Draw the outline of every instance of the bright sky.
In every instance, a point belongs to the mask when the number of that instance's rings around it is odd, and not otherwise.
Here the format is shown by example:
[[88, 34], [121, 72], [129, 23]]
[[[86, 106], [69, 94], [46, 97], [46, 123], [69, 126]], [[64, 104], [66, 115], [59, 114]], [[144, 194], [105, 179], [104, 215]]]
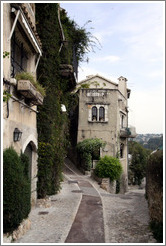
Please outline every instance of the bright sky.
[[139, 1], [122, 2], [114, 1], [103, 2], [64, 2], [59, 5], [65, 9], [69, 17], [77, 23], [81, 28], [88, 20], [92, 21], [85, 25], [87, 31], [90, 31], [100, 42], [102, 47], [95, 48], [95, 52], [89, 52], [89, 62], [80, 63], [78, 81], [85, 79], [87, 75], [98, 74], [117, 82], [117, 78], [124, 75], [128, 80], [128, 88], [132, 90], [128, 101], [129, 111], [129, 124], [135, 126], [137, 133], [163, 133], [164, 128], [165, 110], [165, 93], [165, 55], [165, 18], [165, 1], [149, 1], [145, 2]]

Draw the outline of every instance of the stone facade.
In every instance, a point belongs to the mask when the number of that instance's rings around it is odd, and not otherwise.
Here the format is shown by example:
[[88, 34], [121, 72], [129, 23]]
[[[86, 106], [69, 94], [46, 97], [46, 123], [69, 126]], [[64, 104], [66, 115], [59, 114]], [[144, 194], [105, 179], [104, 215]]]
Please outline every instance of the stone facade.
[[127, 87], [127, 79], [121, 76], [118, 80], [119, 80], [119, 84], [115, 83], [104, 78], [98, 75], [93, 76], [88, 76], [87, 79], [78, 83], [77, 88], [79, 95], [79, 108], [78, 127], [77, 142], [83, 141], [84, 139], [91, 138], [99, 138], [106, 142], [106, 146], [101, 153], [102, 156], [107, 155], [119, 157], [123, 168], [123, 174], [121, 178], [121, 192], [123, 193], [127, 191], [128, 183], [128, 148], [127, 139], [130, 137], [135, 137], [135, 128], [128, 128], [128, 106], [127, 101], [130, 95], [130, 91]]
[[[29, 156], [30, 162], [31, 193], [31, 199], [32, 207], [36, 202], [37, 166], [37, 130], [36, 121], [37, 107], [25, 94], [21, 94], [18, 88], [18, 82], [15, 78], [15, 75], [19, 72], [27, 72], [32, 74], [36, 79], [36, 71], [39, 60], [42, 53], [40, 40], [36, 32], [35, 19], [35, 4], [24, 3], [26, 4], [18, 3], [3, 3], [3, 52], [8, 52], [9, 56], [4, 57], [3, 62], [3, 90], [8, 92], [11, 96], [8, 101], [3, 103], [3, 148], [5, 149], [11, 146], [20, 154], [22, 152]], [[20, 141], [14, 141], [13, 136], [15, 128], [18, 128], [22, 133]]]

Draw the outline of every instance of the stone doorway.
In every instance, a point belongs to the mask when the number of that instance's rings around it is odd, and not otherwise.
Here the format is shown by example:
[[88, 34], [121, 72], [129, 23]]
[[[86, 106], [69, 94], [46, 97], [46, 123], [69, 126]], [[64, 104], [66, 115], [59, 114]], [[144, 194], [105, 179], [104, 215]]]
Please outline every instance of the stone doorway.
[[26, 146], [25, 151], [24, 149], [24, 153], [29, 159], [29, 177], [31, 181], [31, 205], [34, 206], [36, 204], [37, 194], [36, 188], [37, 184], [37, 150], [36, 146], [33, 141], [30, 141]]
[[26, 148], [24, 152], [24, 153], [29, 159], [29, 177], [31, 181], [32, 175], [32, 150], [33, 152], [31, 144], [29, 143]]

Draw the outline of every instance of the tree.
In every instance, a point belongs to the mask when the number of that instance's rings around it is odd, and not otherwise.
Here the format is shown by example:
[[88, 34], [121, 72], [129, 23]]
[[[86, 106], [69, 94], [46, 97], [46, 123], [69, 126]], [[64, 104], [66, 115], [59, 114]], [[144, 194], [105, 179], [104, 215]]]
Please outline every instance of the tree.
[[132, 175], [134, 179], [134, 180], [130, 181], [134, 184], [136, 184], [140, 185], [142, 181], [142, 179], [146, 176], [146, 172], [147, 160], [150, 153], [150, 151], [145, 149], [142, 145], [136, 142], [132, 141], [133, 142], [129, 142], [129, 154], [131, 154], [131, 162], [129, 166], [129, 171], [130, 173], [129, 180]]
[[163, 136], [159, 138], [150, 138], [147, 143], [147, 144], [144, 145], [144, 147], [151, 150], [155, 150], [162, 147], [163, 145]]

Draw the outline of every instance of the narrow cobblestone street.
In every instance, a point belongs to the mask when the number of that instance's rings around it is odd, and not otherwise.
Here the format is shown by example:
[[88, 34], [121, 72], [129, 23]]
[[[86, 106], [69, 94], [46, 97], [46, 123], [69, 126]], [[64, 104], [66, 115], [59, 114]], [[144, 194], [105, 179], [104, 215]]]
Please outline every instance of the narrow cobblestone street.
[[[37, 208], [32, 210], [30, 217], [32, 226], [30, 230], [21, 238], [14, 243], [105, 243], [156, 243], [148, 227], [149, 219], [147, 203], [144, 195], [145, 191], [144, 189], [140, 190], [139, 189], [131, 190], [125, 194], [111, 194], [100, 188], [96, 181], [95, 181], [88, 176], [82, 175], [71, 163], [67, 161], [64, 171], [65, 180], [62, 184], [62, 189], [60, 193], [51, 197], [51, 208]], [[41, 216], [41, 212], [45, 212], [45, 214]]]

